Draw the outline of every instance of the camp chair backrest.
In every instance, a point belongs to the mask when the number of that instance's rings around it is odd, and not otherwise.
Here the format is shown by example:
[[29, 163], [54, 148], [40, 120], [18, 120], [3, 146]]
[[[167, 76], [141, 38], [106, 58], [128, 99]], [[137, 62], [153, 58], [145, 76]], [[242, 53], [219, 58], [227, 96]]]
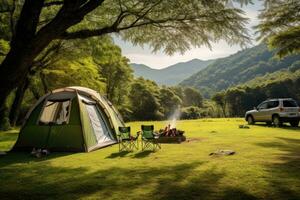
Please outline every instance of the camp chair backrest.
[[154, 133], [153, 135], [154, 130], [154, 126], [152, 125], [143, 125], [141, 126], [142, 132], [142, 137], [147, 139], [151, 139], [154, 138]]
[[130, 127], [119, 127], [120, 138], [121, 137], [123, 139], [130, 139], [130, 129], [131, 131]]

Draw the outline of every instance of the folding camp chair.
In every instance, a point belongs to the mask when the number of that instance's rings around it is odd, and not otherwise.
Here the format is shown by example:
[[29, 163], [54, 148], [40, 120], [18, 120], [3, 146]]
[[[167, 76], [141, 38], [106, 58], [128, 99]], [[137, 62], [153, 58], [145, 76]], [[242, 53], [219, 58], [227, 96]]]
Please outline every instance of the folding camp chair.
[[138, 138], [139, 134], [138, 133], [136, 137], [131, 136], [130, 127], [119, 127], [118, 141], [119, 143], [119, 151], [133, 151], [134, 149], [138, 149]]
[[158, 149], [161, 149], [161, 146], [158, 141], [159, 136], [154, 134], [154, 126], [152, 125], [143, 125], [141, 126], [142, 132], [141, 130], [142, 136], [142, 150], [149, 149], [153, 150], [154, 151]]

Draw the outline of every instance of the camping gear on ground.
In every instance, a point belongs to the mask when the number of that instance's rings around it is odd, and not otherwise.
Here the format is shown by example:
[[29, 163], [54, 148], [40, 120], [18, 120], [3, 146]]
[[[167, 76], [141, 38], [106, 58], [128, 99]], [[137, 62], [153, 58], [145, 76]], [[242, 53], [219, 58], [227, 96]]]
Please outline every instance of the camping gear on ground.
[[138, 150], [138, 140], [139, 134], [138, 132], [136, 137], [135, 137], [131, 135], [131, 128], [129, 127], [119, 127], [118, 139], [119, 145], [119, 151], [133, 151], [134, 149]]
[[169, 123], [164, 129], [160, 129], [158, 132], [159, 136], [159, 139], [158, 139], [160, 143], [180, 143], [186, 140], [186, 137], [182, 134], [184, 134], [184, 131], [176, 129], [177, 128], [171, 128], [171, 126]]
[[50, 153], [51, 152], [47, 149], [39, 149], [33, 148], [32, 153], [31, 151], [31, 155], [36, 156], [34, 157], [41, 158], [43, 156], [48, 156]]
[[212, 156], [214, 155], [217, 156], [230, 155], [234, 155], [236, 152], [232, 150], [220, 150], [213, 152], [208, 155]]
[[161, 149], [161, 145], [159, 143], [159, 135], [154, 134], [154, 126], [152, 125], [142, 125], [141, 128], [141, 134], [142, 138], [141, 142], [142, 150], [144, 150], [149, 149], [154, 151], [158, 149]]
[[117, 143], [116, 133], [119, 126], [124, 126], [124, 123], [120, 115], [110, 102], [106, 98], [95, 91], [84, 87], [65, 87], [67, 88], [56, 89], [41, 97], [28, 113], [22, 127], [17, 141], [12, 150], [15, 151], [29, 151], [34, 148], [41, 149], [48, 149], [52, 151], [77, 152], [88, 152]]

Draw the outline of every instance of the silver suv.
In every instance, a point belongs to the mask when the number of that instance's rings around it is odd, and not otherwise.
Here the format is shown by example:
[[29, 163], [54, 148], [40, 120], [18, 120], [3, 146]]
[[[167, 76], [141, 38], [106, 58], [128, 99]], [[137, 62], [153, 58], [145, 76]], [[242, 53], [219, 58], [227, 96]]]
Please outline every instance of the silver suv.
[[255, 124], [255, 122], [265, 122], [270, 125], [273, 123], [277, 127], [282, 125], [283, 122], [289, 122], [293, 127], [297, 127], [299, 123], [300, 117], [300, 111], [299, 107], [296, 102], [296, 101], [290, 98], [283, 98], [281, 99], [271, 99], [263, 102], [256, 107], [254, 107], [254, 110], [247, 111], [245, 115], [245, 118], [249, 125], [250, 124]]

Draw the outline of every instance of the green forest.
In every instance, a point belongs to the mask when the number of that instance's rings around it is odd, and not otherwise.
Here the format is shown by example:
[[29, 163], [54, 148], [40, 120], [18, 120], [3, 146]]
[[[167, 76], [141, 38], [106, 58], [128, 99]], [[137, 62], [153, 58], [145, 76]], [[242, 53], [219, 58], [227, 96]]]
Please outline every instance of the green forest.
[[[118, 109], [126, 121], [131, 120], [141, 120], [166, 119], [171, 115], [173, 111], [181, 106], [188, 110], [190, 109], [184, 107], [201, 106], [203, 101], [202, 97], [198, 91], [189, 87], [185, 88], [179, 87], [160, 87], [155, 82], [139, 78], [134, 79], [132, 70], [129, 64], [129, 60], [122, 56], [120, 48], [114, 44], [110, 37], [98, 39], [87, 39], [84, 43], [76, 41], [54, 44], [53, 48], [55, 51], [48, 55], [40, 61], [30, 75], [22, 88], [19, 88], [9, 96], [7, 103], [7, 107], [11, 107], [9, 118], [13, 125], [21, 123], [27, 112], [30, 108], [40, 97], [54, 89], [75, 85], [84, 86], [93, 89], [106, 96]], [[80, 50], [74, 52], [74, 48], [80, 46]], [[1, 45], [5, 45], [5, 40], [2, 40]]]
[[[228, 6], [228, 1], [217, 0], [212, 2], [200, 1], [197, 5], [192, 1], [99, 1], [95, 0], [73, 1], [58, 1], [48, 0], [36, 1], [0, 0], [0, 118], [1, 130], [21, 124], [27, 111], [41, 96], [57, 88], [69, 86], [84, 86], [95, 90], [107, 97], [118, 109], [126, 121], [141, 120], [157, 120], [168, 119], [175, 110], [180, 110], [184, 119], [205, 117], [242, 116], [245, 111], [266, 98], [279, 97], [292, 97], [299, 101], [299, 43], [298, 35], [299, 27], [295, 25], [299, 17], [297, 7], [299, 3], [292, 1], [287, 3], [267, 1], [259, 17], [261, 21], [256, 28], [261, 45], [246, 49], [225, 58], [204, 62], [209, 65], [177, 85], [173, 86], [158, 85], [155, 81], [135, 76], [129, 59], [122, 55], [121, 48], [114, 43], [113, 33], [125, 41], [142, 46], [146, 43], [154, 52], [161, 51], [169, 55], [179, 52], [183, 53], [192, 47], [206, 46], [211, 47], [212, 42], [223, 40], [230, 44], [235, 44], [246, 47], [252, 40], [245, 26], [248, 20], [241, 9]], [[253, 3], [249, 0], [236, 0], [241, 6]], [[181, 72], [185, 72], [183, 63], [178, 72], [174, 72], [174, 77]], [[271, 16], [277, 11], [282, 11], [275, 18]], [[286, 28], [286, 23], [292, 27]], [[168, 76], [173, 71], [168, 71]]]

